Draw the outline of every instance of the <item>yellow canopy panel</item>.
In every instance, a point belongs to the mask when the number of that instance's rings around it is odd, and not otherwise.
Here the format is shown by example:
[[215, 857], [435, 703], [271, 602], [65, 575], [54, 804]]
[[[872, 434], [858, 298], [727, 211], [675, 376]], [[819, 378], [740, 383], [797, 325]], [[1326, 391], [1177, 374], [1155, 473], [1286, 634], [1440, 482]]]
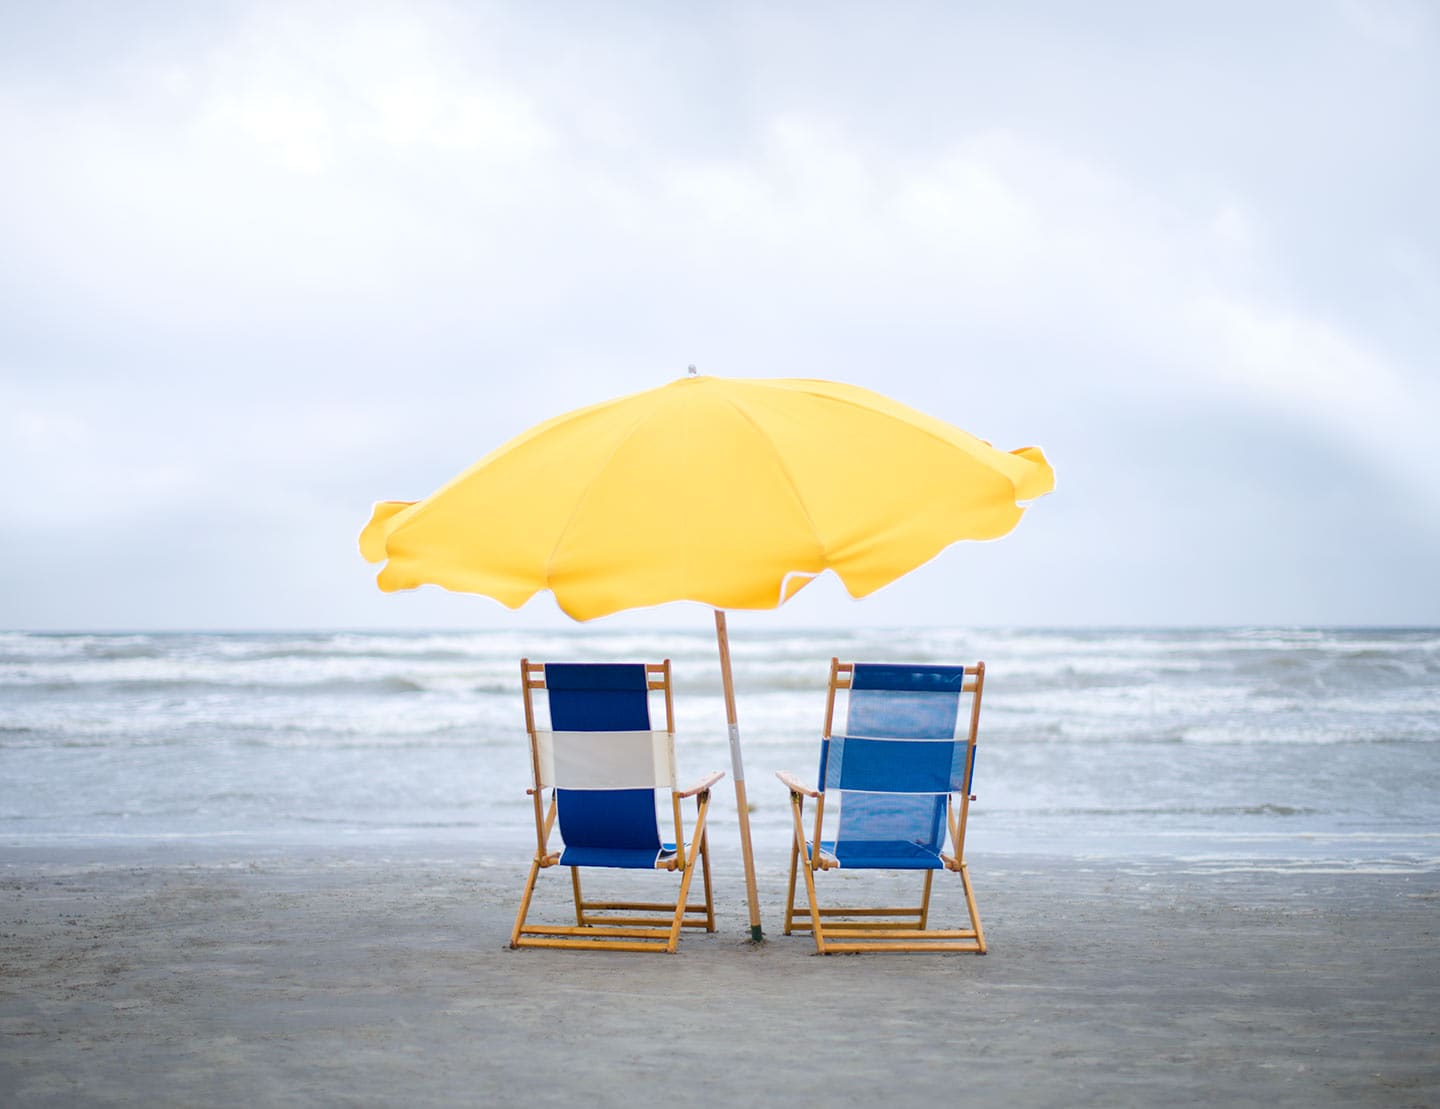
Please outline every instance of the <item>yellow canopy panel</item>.
[[359, 540], [364, 558], [385, 564], [377, 579], [382, 590], [397, 591], [427, 584], [487, 595], [514, 609], [549, 588], [562, 609], [579, 621], [674, 600], [690, 600], [725, 609], [773, 609], [815, 575], [832, 569], [857, 599], [885, 586], [961, 539], [995, 539], [1016, 527], [1025, 503], [1053, 489], [1053, 470], [1037, 447], [1006, 453], [959, 429], [860, 387], [821, 381], [694, 376], [548, 420], [498, 448], [423, 501], [379, 503]]

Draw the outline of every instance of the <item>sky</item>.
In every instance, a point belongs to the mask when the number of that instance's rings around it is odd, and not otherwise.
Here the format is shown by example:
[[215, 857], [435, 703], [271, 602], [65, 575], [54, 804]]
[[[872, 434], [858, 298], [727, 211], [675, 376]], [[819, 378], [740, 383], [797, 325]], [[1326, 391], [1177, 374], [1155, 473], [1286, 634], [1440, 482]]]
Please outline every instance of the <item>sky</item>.
[[[1058, 481], [1005, 539], [961, 545], [861, 602], [827, 577], [755, 625], [1440, 625], [1440, 7], [1408, 0], [1031, 3], [143, 3], [0, 1], [0, 628], [33, 630], [550, 627], [568, 624], [547, 594], [519, 610], [433, 588], [385, 596], [355, 542], [375, 500], [418, 500], [505, 440], [560, 412], [700, 372], [737, 377], [819, 377], [865, 385], [1005, 448], [1042, 446]], [[682, 604], [606, 621], [686, 626], [704, 617]]]

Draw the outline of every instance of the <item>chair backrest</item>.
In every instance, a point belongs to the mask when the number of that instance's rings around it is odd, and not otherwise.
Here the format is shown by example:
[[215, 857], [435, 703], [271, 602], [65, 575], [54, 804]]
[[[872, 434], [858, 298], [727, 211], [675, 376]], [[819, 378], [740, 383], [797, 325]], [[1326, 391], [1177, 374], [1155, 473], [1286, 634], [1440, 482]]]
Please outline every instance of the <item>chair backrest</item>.
[[[592, 865], [606, 865], [604, 852], [616, 852], [615, 864], [634, 857], [623, 853], [662, 851], [654, 791], [675, 788], [673, 713], [668, 663], [568, 663], [532, 664], [526, 663], [525, 694], [537, 788], [554, 788], [559, 829], [567, 849], [580, 849]], [[666, 730], [651, 730], [650, 697], [652, 691], [665, 692]], [[537, 728], [531, 695], [537, 689], [545, 692], [550, 729]]]
[[[822, 744], [818, 789], [840, 793], [840, 816], [836, 843], [910, 843], [937, 854], [943, 847], [951, 792], [968, 795], [978, 720], [978, 688], [983, 679], [983, 669], [959, 666], [872, 664], [833, 664], [825, 737]], [[849, 688], [844, 734], [829, 735], [837, 689]], [[960, 715], [962, 702], [968, 694], [973, 699], [968, 721]]]

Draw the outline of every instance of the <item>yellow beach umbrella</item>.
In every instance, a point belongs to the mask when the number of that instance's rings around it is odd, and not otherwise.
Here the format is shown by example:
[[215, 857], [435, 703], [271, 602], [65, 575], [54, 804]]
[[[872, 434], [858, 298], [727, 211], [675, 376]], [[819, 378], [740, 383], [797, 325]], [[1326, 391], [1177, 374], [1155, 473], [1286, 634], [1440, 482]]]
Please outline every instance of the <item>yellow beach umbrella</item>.
[[427, 584], [489, 596], [514, 609], [548, 588], [563, 611], [581, 622], [627, 609], [686, 599], [714, 607], [753, 938], [761, 931], [724, 609], [774, 609], [826, 569], [835, 572], [853, 597], [864, 597], [924, 563], [958, 540], [998, 538], [1018, 524], [1025, 502], [1053, 489], [1053, 471], [1038, 448], [1003, 452], [963, 431], [863, 388], [818, 380], [730, 379], [700, 375], [561, 415], [500, 446], [423, 501], [379, 503], [359, 539], [364, 558], [385, 564], [377, 578], [381, 590], [399, 591]]

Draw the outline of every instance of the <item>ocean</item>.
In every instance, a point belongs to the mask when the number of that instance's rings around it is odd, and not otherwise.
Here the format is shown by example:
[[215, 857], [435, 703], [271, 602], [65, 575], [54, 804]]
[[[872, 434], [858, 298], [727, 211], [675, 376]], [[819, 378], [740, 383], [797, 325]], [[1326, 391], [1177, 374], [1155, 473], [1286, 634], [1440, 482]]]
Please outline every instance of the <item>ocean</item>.
[[[753, 836], [761, 867], [785, 864], [789, 833], [788, 798], [774, 771], [814, 775], [829, 659], [988, 663], [967, 853], [1038, 853], [1076, 858], [1164, 858], [1198, 870], [1431, 872], [1440, 867], [1440, 629], [1112, 629], [736, 630], [731, 635]], [[533, 842], [518, 660], [674, 660], [680, 778], [731, 767], [715, 644], [709, 623], [691, 630], [627, 631], [591, 626], [549, 631], [62, 634], [0, 633], [0, 849], [94, 844], [324, 846], [443, 841], [487, 859], [523, 859]], [[718, 789], [710, 823], [717, 860], [738, 854], [733, 792], [727, 779]]]

